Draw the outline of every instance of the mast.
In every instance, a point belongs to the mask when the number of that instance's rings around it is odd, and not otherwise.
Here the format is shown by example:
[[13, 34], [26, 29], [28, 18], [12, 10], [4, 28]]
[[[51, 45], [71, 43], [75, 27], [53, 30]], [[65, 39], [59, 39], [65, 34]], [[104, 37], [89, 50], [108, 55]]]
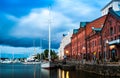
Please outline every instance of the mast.
[[35, 44], [35, 40], [33, 40], [33, 44], [34, 50], [34, 56], [36, 53]]
[[51, 44], [51, 18], [50, 9], [50, 5], [49, 7], [49, 54], [48, 57], [50, 62], [51, 60], [50, 52]]

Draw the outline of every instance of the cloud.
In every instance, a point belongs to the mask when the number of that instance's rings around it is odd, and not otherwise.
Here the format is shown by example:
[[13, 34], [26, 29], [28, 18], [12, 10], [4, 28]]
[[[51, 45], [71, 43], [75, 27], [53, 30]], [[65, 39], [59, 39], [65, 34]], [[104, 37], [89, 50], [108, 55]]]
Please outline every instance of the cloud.
[[[51, 30], [52, 48], [58, 49], [60, 42], [62, 38], [62, 34], [66, 33], [73, 30], [75, 28], [79, 28], [79, 25], [80, 21], [91, 21], [99, 16], [100, 16], [100, 11], [103, 6], [107, 1], [97, 1], [91, 2], [87, 0], [54, 0], [54, 4], [53, 2], [51, 6], [51, 8], [49, 11], [48, 4], [50, 4], [51, 3], [46, 2], [44, 3], [48, 3], [43, 7], [43, 5], [38, 6], [33, 5], [25, 7], [27, 6], [24, 4], [20, 4], [25, 2], [24, 1], [20, 3], [19, 4], [19, 0], [18, 2], [11, 2], [10, 5], [13, 4], [18, 4], [22, 6], [17, 7], [14, 10], [16, 11], [13, 11], [13, 7], [15, 8], [15, 6], [12, 6], [12, 8], [8, 8], [10, 9], [10, 13], [9, 10], [5, 11], [9, 13], [4, 15], [6, 16], [2, 17], [2, 23], [0, 23], [5, 25], [1, 25], [0, 29], [1, 31], [0, 33], [4, 35], [1, 36], [0, 43], [3, 44], [8, 45], [16, 47], [29, 47], [33, 46], [33, 40], [36, 40], [36, 46], [40, 46], [39, 45], [40, 40], [44, 40], [43, 46], [45, 47], [43, 48], [48, 48], [48, 27], [50, 23], [49, 19], [51, 18]], [[31, 2], [27, 4], [28, 5], [29, 5], [33, 2]], [[50, 11], [51, 17], [50, 18], [49, 12]], [[39, 3], [40, 2], [41, 4], [41, 0], [37, 2]], [[2, 30], [4, 27], [4, 31]], [[16, 9], [19, 9], [19, 11], [17, 10]], [[17, 16], [21, 15], [20, 16], [20, 17]], [[24, 8], [26, 9], [23, 9]], [[11, 13], [12, 12], [14, 13]], [[16, 15], [17, 14], [19, 15]]]
[[[56, 39], [57, 34], [62, 33], [60, 32], [65, 32], [65, 31], [67, 32], [73, 28], [78, 27], [76, 26], [77, 24], [73, 22], [71, 18], [67, 17], [64, 15], [62, 13], [51, 10], [51, 11], [47, 8], [42, 8], [44, 9], [38, 8], [37, 9], [33, 9], [30, 13], [30, 14], [19, 19], [18, 24], [16, 24], [16, 25], [11, 31], [11, 36], [19, 38], [23, 37], [24, 39], [24, 37], [31, 38], [39, 38], [48, 39], [48, 28], [50, 23], [51, 29], [52, 38], [55, 38]], [[52, 14], [50, 15], [49, 16], [49, 11]], [[49, 22], [50, 17], [51, 19]], [[51, 20], [51, 24], [50, 22]], [[62, 34], [61, 35], [62, 37]], [[59, 41], [60, 43], [60, 40]]]

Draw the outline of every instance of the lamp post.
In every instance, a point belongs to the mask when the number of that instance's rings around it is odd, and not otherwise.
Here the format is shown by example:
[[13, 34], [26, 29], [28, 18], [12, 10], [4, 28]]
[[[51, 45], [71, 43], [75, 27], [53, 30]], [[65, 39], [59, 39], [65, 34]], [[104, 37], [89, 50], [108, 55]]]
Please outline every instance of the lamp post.
[[105, 61], [106, 63], [106, 58], [107, 48], [108, 40], [106, 40], [105, 43]]
[[85, 46], [83, 46], [82, 48], [83, 50], [82, 57], [82, 61], [84, 64], [84, 55], [85, 51], [84, 53], [85, 49]]
[[66, 57], [68, 57], [69, 52], [70, 51], [66, 50]]

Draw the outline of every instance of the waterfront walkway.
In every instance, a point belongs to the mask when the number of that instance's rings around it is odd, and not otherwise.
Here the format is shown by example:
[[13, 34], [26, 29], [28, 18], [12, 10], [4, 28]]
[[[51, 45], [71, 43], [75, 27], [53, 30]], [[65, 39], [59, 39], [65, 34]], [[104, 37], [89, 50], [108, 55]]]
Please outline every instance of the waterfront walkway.
[[119, 76], [120, 78], [120, 62], [102, 62], [104, 63], [100, 62], [99, 65], [97, 62], [93, 61], [89, 61], [81, 60], [83, 61], [73, 60], [66, 60], [66, 63], [63, 63], [61, 60], [59, 63], [59, 67], [65, 70], [80, 70], [92, 73], [100, 75], [109, 76]]

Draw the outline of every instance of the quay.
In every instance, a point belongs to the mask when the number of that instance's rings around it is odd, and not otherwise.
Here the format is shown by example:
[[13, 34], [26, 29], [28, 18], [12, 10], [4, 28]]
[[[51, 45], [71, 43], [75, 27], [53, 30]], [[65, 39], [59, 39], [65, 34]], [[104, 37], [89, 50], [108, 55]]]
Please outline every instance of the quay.
[[115, 62], [109, 63], [109, 62], [105, 64], [95, 64], [97, 63], [94, 64], [90, 62], [86, 62], [74, 61], [66, 61], [66, 63], [64, 63], [60, 62], [56, 64], [56, 67], [64, 70], [70, 70], [68, 71], [75, 70], [79, 70], [91, 73], [91, 74], [95, 74], [103, 76], [109, 76], [112, 77], [110, 76], [114, 77], [112, 76], [116, 77], [120, 77], [120, 62]]

